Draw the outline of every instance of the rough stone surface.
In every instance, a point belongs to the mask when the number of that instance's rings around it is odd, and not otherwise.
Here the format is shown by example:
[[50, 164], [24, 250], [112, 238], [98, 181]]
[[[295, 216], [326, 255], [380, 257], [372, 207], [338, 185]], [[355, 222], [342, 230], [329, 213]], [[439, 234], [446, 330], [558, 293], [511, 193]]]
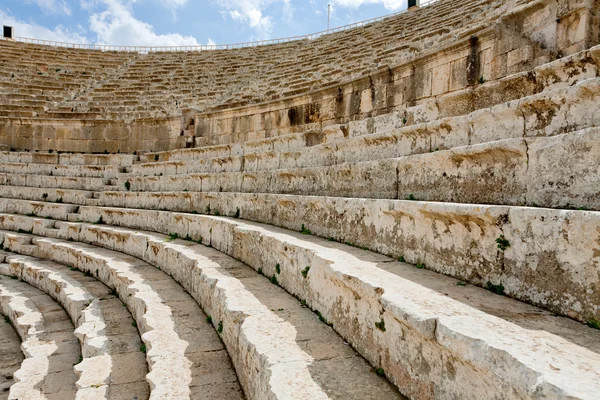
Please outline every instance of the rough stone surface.
[[[76, 327], [75, 334], [81, 342], [83, 360], [74, 367], [78, 377], [76, 399], [95, 398], [114, 398], [117, 390], [121, 396], [142, 399], [148, 397], [149, 389], [145, 381], [145, 376], [148, 371], [143, 355], [138, 351], [141, 343], [137, 330], [133, 326], [133, 320], [117, 299], [112, 295], [109, 289], [92, 278], [71, 270], [66, 266], [25, 256], [13, 255], [7, 257], [6, 262], [9, 266], [9, 273], [41, 290], [59, 302], [65, 309]], [[118, 333], [114, 332], [119, 324]]]
[[[36, 289], [3, 275], [0, 281], [0, 304], [3, 314], [9, 318], [22, 340], [21, 346], [25, 359], [18, 370], [14, 374], [15, 383], [10, 387], [8, 399], [36, 400], [41, 399], [74, 398], [76, 392], [75, 383], [77, 378], [72, 366], [79, 361], [80, 353], [78, 342], [73, 333], [73, 326], [64, 310], [49, 297]], [[8, 265], [0, 263], [0, 271], [4, 271]]]

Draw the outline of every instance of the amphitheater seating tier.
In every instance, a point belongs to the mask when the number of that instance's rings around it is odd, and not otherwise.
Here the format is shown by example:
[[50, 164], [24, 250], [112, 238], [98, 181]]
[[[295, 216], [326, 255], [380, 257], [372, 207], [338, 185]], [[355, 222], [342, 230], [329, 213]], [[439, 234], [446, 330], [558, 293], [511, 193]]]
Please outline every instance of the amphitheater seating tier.
[[[413, 12], [404, 13], [367, 26], [314, 39], [244, 49], [179, 52], [153, 52], [146, 54], [53, 48], [34, 45], [1, 41], [2, 55], [0, 62], [3, 80], [0, 84], [6, 94], [31, 92], [32, 99], [5, 100], [0, 110], [11, 116], [34, 117], [63, 112], [66, 119], [71, 112], [83, 113], [90, 118], [129, 118], [178, 116], [184, 108], [208, 109], [220, 106], [240, 106], [295, 95], [357, 77], [380, 68], [398, 64], [431, 47], [451, 42], [473, 28], [472, 24], [484, 26], [515, 7], [528, 2], [524, 0], [469, 0], [465, 1], [447, 0]], [[22, 107], [23, 111], [9, 110], [14, 106]], [[45, 98], [57, 95], [57, 101]], [[23, 103], [33, 100], [33, 104]]]
[[[76, 385], [77, 377], [72, 365], [79, 363], [81, 354], [78, 341], [73, 332], [73, 326], [66, 312], [50, 297], [38, 290], [23, 283], [3, 275], [0, 284], [0, 306], [3, 314], [11, 323], [21, 338], [21, 348], [25, 357], [19, 369], [14, 374], [14, 384], [10, 387], [9, 398], [28, 399], [46, 398], [51, 399], [74, 398], [77, 390]], [[5, 267], [0, 263], [0, 268]]]
[[[540, 42], [546, 33], [524, 31], [558, 10], [574, 27], [582, 14], [592, 25], [599, 20], [597, 6], [542, 0], [441, 0], [435, 4], [363, 27], [310, 40], [232, 50], [139, 53], [86, 51], [0, 41], [0, 121], [54, 118], [80, 124], [102, 120], [130, 126], [130, 119], [186, 116], [181, 137], [206, 129], [215, 137], [194, 137], [195, 147], [129, 154], [101, 154], [5, 149], [0, 155], [0, 311], [9, 323], [0, 329], [0, 385], [11, 398], [35, 398], [40, 388], [47, 398], [230, 399], [597, 399], [600, 388], [600, 258], [599, 147], [600, 40], [590, 26], [588, 48], [578, 48], [557, 35], [555, 44]], [[481, 52], [481, 64], [489, 68], [487, 56], [508, 45], [511, 58], [526, 58], [487, 81], [474, 72], [468, 87], [424, 96], [395, 108], [382, 108], [325, 124], [310, 121], [266, 134], [221, 124], [194, 127], [185, 108], [209, 111], [220, 118], [246, 113], [257, 126], [279, 99], [288, 98], [285, 112], [302, 108], [308, 92], [351, 79], [353, 107], [378, 100], [380, 68], [416, 59], [440, 60], [482, 33], [500, 37], [526, 43], [516, 50], [501, 39]], [[59, 354], [48, 351], [49, 337], [61, 342]], [[49, 368], [33, 372], [34, 364]], [[575, 11], [590, 6], [590, 14]], [[430, 79], [413, 71], [413, 78]]]

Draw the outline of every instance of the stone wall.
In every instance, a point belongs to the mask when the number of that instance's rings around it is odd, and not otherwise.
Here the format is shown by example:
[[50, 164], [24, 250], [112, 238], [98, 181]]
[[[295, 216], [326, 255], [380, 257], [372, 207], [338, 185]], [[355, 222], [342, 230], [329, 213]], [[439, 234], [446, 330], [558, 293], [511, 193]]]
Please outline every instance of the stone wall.
[[[490, 87], [479, 86], [486, 81], [493, 81], [536, 67], [557, 57], [581, 51], [598, 42], [596, 6], [592, 1], [536, 1], [514, 10], [494, 26], [487, 28], [477, 26], [449, 46], [433, 49], [409, 62], [393, 67], [383, 67], [368, 76], [341, 84], [331, 85], [304, 95], [250, 106], [199, 113], [194, 116], [196, 145], [236, 143], [275, 136], [359, 120], [393, 111], [404, 112], [406, 124], [425, 122], [432, 119], [464, 114], [481, 108], [522, 97], [537, 83], [531, 80], [512, 87], [506, 87], [490, 96]], [[193, 112], [189, 112], [185, 119], [189, 122]]]
[[186, 147], [186, 137], [182, 136], [180, 130], [180, 118], [139, 120], [131, 122], [120, 121], [80, 119], [44, 119], [40, 118], [28, 119], [15, 119], [5, 118], [0, 123], [0, 143], [13, 149], [46, 151], [50, 150], [68, 152], [99, 153], [129, 153], [172, 149]]

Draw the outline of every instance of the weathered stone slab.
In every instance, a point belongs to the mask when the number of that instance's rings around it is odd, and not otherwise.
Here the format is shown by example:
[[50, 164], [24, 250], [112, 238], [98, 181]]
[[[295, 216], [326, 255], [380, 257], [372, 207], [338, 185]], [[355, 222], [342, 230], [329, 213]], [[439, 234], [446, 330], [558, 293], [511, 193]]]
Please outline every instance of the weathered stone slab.
[[[106, 223], [128, 226], [135, 229], [146, 229], [151, 225], [179, 235], [202, 236], [204, 242], [257, 268], [278, 263], [288, 272], [277, 280], [287, 290], [303, 299], [361, 352], [371, 362], [382, 365], [390, 378], [409, 395], [426, 392], [433, 396], [438, 390], [460, 392], [462, 398], [477, 398], [477, 391], [487, 391], [489, 387], [506, 388], [507, 380], [517, 393], [533, 393], [534, 387], [547, 393], [567, 393], [571, 396], [585, 398], [593, 396], [600, 372], [594, 370], [598, 353], [575, 346], [572, 351], [561, 352], [560, 359], [556, 358], [555, 347], [547, 342], [557, 340], [562, 348], [570, 344], [562, 338], [539, 334], [459, 303], [442, 294], [409, 281], [402, 273], [394, 274], [395, 267], [388, 258], [274, 228], [215, 217], [153, 211], [85, 208], [82, 214], [87, 219], [102, 215]], [[426, 369], [417, 369], [413, 361], [418, 356], [430, 366]], [[375, 327], [383, 320], [385, 324], [385, 333]], [[577, 378], [566, 379], [564, 373], [576, 373]], [[447, 368], [456, 371], [449, 376], [443, 372]], [[457, 380], [466, 379], [466, 385], [456, 385]], [[483, 341], [489, 342], [487, 346], [474, 345]], [[480, 387], [467, 382], [483, 382]], [[474, 363], [482, 368], [468, 367]], [[404, 338], [401, 344], [397, 341], [398, 337]], [[574, 359], [566, 361], [570, 354]], [[505, 335], [496, 335], [501, 330]]]
[[[45, 399], [52, 396], [67, 398], [74, 398], [76, 390], [75, 385], [77, 378], [72, 366], [79, 361], [80, 351], [78, 342], [73, 333], [73, 327], [66, 313], [48, 296], [24, 283], [3, 276], [0, 285], [0, 305], [3, 314], [9, 318], [22, 340], [21, 347], [25, 357], [20, 369], [14, 373], [15, 383], [10, 387], [9, 398], [28, 400]], [[4, 272], [8, 266], [0, 263], [0, 271]]]

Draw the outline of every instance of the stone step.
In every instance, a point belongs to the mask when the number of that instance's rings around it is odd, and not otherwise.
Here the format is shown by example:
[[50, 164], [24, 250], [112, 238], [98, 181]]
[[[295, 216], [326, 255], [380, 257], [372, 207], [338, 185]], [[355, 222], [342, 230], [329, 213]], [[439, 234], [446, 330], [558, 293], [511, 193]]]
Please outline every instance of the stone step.
[[35, 175], [60, 176], [65, 177], [85, 177], [105, 178], [107, 179], [119, 177], [120, 169], [116, 166], [98, 166], [76, 165], [60, 165], [28, 163], [6, 163], [0, 161], [0, 173], [16, 174]]
[[[247, 394], [252, 398], [264, 398], [263, 387], [270, 387], [269, 394], [281, 398], [289, 398], [292, 387], [299, 391], [300, 397], [347, 399], [380, 398], [401, 398], [389, 384], [373, 373], [372, 368], [312, 312], [304, 307], [295, 299], [273, 284], [250, 268], [214, 250], [192, 242], [154, 233], [91, 224], [56, 222], [56, 228], [50, 231], [38, 224], [44, 220], [14, 215], [10, 223], [2, 224], [2, 228], [13, 230], [31, 230], [36, 234], [89, 243], [138, 257], [164, 271], [181, 284], [209, 314], [215, 325], [225, 327], [222, 337], [241, 376]], [[255, 349], [248, 353], [247, 348]], [[253, 368], [260, 372], [256, 375]]]
[[5, 275], [15, 276], [49, 295], [65, 309], [76, 327], [75, 334], [81, 342], [83, 360], [74, 367], [79, 377], [77, 384], [77, 398], [129, 398], [148, 399], [150, 390], [144, 377], [148, 372], [144, 354], [139, 350], [142, 343], [132, 318], [117, 297], [103, 284], [73, 268], [60, 264], [31, 257], [12, 254], [7, 257], [5, 261], [8, 265], [4, 270]]
[[[466, 115], [473, 111], [492, 107], [510, 101], [519, 99], [537, 94], [569, 88], [584, 80], [595, 78], [597, 74], [597, 66], [593, 58], [598, 56], [599, 47], [571, 55], [535, 68], [533, 72], [525, 72], [512, 75], [494, 82], [489, 82], [479, 86], [450, 94], [423, 104], [409, 108], [405, 111], [397, 114], [391, 118], [386, 114], [349, 122], [347, 128], [350, 137], [361, 136], [367, 133], [380, 133], [385, 129], [398, 129], [408, 125], [425, 125], [438, 119], [444, 119], [448, 117]], [[154, 162], [157, 155], [161, 161], [174, 160], [185, 160], [191, 157], [201, 157], [203, 148], [198, 149], [179, 149], [155, 153], [148, 153], [140, 158], [145, 162]], [[460, 104], [474, 104], [478, 105], [472, 109], [467, 109], [463, 112], [440, 113], [440, 110], [446, 108], [450, 105], [455, 108]], [[210, 148], [218, 149], [223, 146], [207, 146], [206, 152], [210, 154]], [[244, 147], [254, 141], [243, 142]], [[267, 142], [274, 139], [262, 139]]]
[[135, 155], [121, 154], [71, 154], [52, 152], [54, 153], [34, 152], [11, 152], [5, 151], [0, 153], [0, 162], [15, 163], [59, 164], [64, 165], [97, 166], [110, 166], [127, 167], [132, 165], [137, 158]]
[[[101, 197], [98, 202], [104, 207], [82, 207], [70, 215], [68, 206], [57, 212], [54, 204], [48, 203], [48, 210], [36, 203], [37, 215], [41, 217], [51, 216], [62, 220], [96, 222], [102, 216], [105, 222], [108, 214], [144, 215], [149, 223], [139, 228], [151, 230], [156, 221], [162, 221], [162, 210], [232, 216], [300, 231], [303, 226], [319, 236], [365, 248], [408, 261], [480, 286], [501, 285], [508, 295], [581, 321], [595, 320], [600, 299], [588, 290], [591, 277], [582, 285], [577, 276], [595, 277], [597, 273], [597, 228], [600, 224], [598, 212], [575, 210], [560, 210], [526, 207], [473, 205], [402, 200], [383, 200], [239, 193], [125, 193], [122, 197]], [[32, 201], [1, 199], [0, 212], [31, 214]], [[564, 288], [546, 282], [546, 275], [535, 273], [541, 269], [551, 271], [557, 282], [569, 282]], [[565, 258], [563, 254], [578, 254]]]
[[[483, 363], [476, 371], [489, 371], [489, 376], [470, 380], [506, 388], [507, 384], [518, 392], [531, 393], [534, 387], [584, 398], [593, 396], [599, 381], [597, 343], [600, 333], [569, 320], [556, 317], [526, 305], [475, 288], [467, 295], [461, 292], [456, 280], [416, 269], [385, 257], [280, 229], [215, 217], [158, 212], [153, 221], [161, 220], [161, 224], [153, 224], [154, 228], [193, 238], [201, 237], [213, 247], [244, 262], [268, 276], [275, 275], [279, 262], [281, 273], [277, 277], [278, 284], [305, 301], [371, 362], [382, 367], [395, 384], [406, 381], [407, 370], [412, 379], [403, 389], [409, 397], [416, 394], [416, 389], [435, 381], [435, 391], [451, 384], [452, 390], [463, 391], [466, 399], [478, 388], [462, 386], [457, 390], [455, 378], [475, 373], [468, 367], [462, 371], [466, 364]], [[412, 334], [426, 336], [441, 348], [428, 354], [438, 354], [441, 349], [464, 361], [449, 367], [429, 361], [431, 375], [415, 369], [410, 346], [404, 347], [395, 340], [400, 335], [408, 339]], [[134, 229], [141, 229], [149, 215], [136, 210], [131, 213], [121, 210], [103, 213], [108, 224], [114, 224], [119, 220]], [[514, 321], [524, 315], [534, 315], [545, 321], [537, 328], [543, 332], [534, 332]], [[487, 349], [494, 348], [494, 354], [474, 352], [481, 340], [488, 340]], [[564, 348], [576, 337], [586, 337], [586, 341], [579, 341], [569, 352]], [[555, 326], [569, 326], [572, 331], [563, 338]], [[447, 381], [438, 371], [445, 368], [456, 371]], [[534, 371], [536, 378], [530, 381], [517, 379]], [[503, 319], [492, 315], [504, 315], [514, 308], [515, 312], [511, 318]], [[507, 370], [515, 374], [514, 378], [504, 375]], [[575, 373], [571, 379], [564, 378], [566, 373]], [[559, 354], [557, 347], [566, 351]], [[427, 357], [421, 351], [418, 357]]]
[[[571, 132], [548, 137], [514, 138], [430, 153], [383, 160], [336, 164], [332, 166], [266, 170], [257, 172], [229, 172], [146, 177], [130, 176], [118, 179], [113, 189], [140, 192], [175, 192], [179, 191], [261, 193], [391, 199], [411, 199], [479, 204], [518, 205], [534, 205], [539, 207], [600, 209], [595, 180], [599, 167], [597, 155], [600, 150], [597, 144], [600, 140], [600, 128], [589, 128], [576, 132]], [[561, 164], [560, 170], [554, 167]]]
[[2, 314], [3, 311], [0, 307], [0, 318], [3, 318], [5, 322], [0, 324], [0, 354], [3, 354], [0, 358], [0, 400], [8, 400], [9, 390], [14, 382], [14, 374], [20, 367], [24, 359], [24, 356], [21, 350], [21, 341], [17, 333], [10, 323], [10, 319], [6, 315]]
[[[125, 231], [102, 225], [77, 230], [78, 224], [58, 224], [64, 233], [87, 236], [86, 240], [110, 243], [116, 248], [144, 252], [144, 247], [154, 247], [144, 232], [136, 236], [140, 229], [152, 229], [202, 242], [245, 263], [266, 276], [275, 277], [272, 281], [305, 302], [368, 360], [377, 367], [409, 397], [416, 396], [427, 387], [431, 395], [452, 393], [461, 398], [483, 398], [489, 390], [498, 391], [508, 388], [524, 397], [550, 396], [592, 399], [598, 391], [600, 356], [597, 346], [600, 332], [568, 319], [555, 316], [532, 306], [491, 293], [444, 276], [356, 248], [277, 228], [227, 218], [175, 213], [117, 209], [84, 209], [80, 216], [86, 220], [101, 215], [107, 224], [127, 226], [135, 231]], [[178, 247], [183, 242], [173, 241], [163, 247]], [[125, 242], [117, 233], [133, 235]], [[418, 359], [428, 368], [418, 368]], [[139, 241], [138, 246], [126, 244]]]
[[65, 176], [55, 176], [33, 175], [22, 174], [0, 173], [0, 183], [4, 185], [24, 186], [38, 188], [51, 188], [77, 190], [103, 190], [109, 179], [101, 178], [84, 178]]
[[[133, 316], [144, 343], [140, 349], [146, 356], [150, 372], [145, 376], [151, 388], [150, 399], [156, 399], [197, 396], [201, 393], [211, 398], [244, 398], [227, 354], [215, 331], [206, 321], [206, 316], [191, 297], [173, 280], [159, 270], [138, 259], [112, 251], [85, 244], [5, 231], [0, 234], [4, 246], [14, 252], [73, 266], [86, 274], [90, 274], [116, 292]], [[209, 370], [203, 363], [208, 356], [214, 361]]]
[[[151, 159], [152, 154], [141, 156], [147, 162], [134, 165], [131, 172], [137, 176], [160, 176], [197, 173], [250, 172], [297, 168], [307, 168], [400, 157], [512, 138], [550, 136], [600, 125], [599, 121], [593, 117], [599, 98], [600, 78], [591, 78], [568, 88], [556, 88], [549, 91], [491, 108], [484, 109], [464, 116], [452, 117], [425, 124], [417, 124], [402, 128], [402, 114], [394, 113], [372, 118], [376, 134], [354, 136], [350, 131], [350, 138], [344, 139], [341, 128], [329, 128], [328, 133], [312, 133], [317, 142], [310, 140], [310, 132], [278, 138], [246, 143], [237, 146], [216, 146], [154, 154], [160, 160], [173, 157], [186, 159], [156, 163]], [[366, 121], [362, 120], [360, 132], [369, 132]], [[549, 113], [553, 115], [550, 120], [543, 116]]]
[[17, 186], [6, 186], [0, 185], [0, 197], [11, 198], [18, 198], [51, 202], [59, 204], [65, 203], [78, 204], [85, 204], [86, 199], [92, 198], [96, 192], [79, 190], [69, 190], [53, 188], [37, 188], [29, 187], [25, 190]]
[[50, 297], [38, 290], [24, 283], [6, 276], [0, 276], [0, 310], [9, 320], [21, 338], [21, 349], [26, 357], [14, 375], [14, 382], [9, 391], [9, 399], [64, 399], [75, 398], [77, 376], [72, 365], [79, 363], [81, 355], [78, 339], [73, 334], [74, 328], [66, 312]]

